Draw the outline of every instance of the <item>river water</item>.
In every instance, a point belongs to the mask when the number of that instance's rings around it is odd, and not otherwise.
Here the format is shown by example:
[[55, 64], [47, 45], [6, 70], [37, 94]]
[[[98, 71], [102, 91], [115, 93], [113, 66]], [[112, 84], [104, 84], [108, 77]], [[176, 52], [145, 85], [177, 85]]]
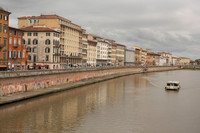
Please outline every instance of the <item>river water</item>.
[[[200, 133], [200, 71], [184, 70], [180, 70], [176, 71], [160, 72], [152, 73], [131, 75], [94, 84], [54, 94], [36, 98], [21, 102], [0, 107], [0, 133], [79, 133]], [[181, 89], [178, 91], [165, 91], [164, 87], [168, 80], [179, 80], [181, 84]]]

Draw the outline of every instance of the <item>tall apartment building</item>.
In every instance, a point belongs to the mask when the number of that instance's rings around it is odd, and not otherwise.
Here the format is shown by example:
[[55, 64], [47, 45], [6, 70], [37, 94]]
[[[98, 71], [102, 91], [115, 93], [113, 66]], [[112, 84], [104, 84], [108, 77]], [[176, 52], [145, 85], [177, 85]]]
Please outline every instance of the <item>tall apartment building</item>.
[[46, 67], [52, 69], [59, 69], [63, 66], [62, 65], [60, 61], [60, 51], [59, 53], [60, 47], [60, 42], [59, 44], [60, 38], [60, 33], [56, 31], [45, 26], [31, 26], [24, 28], [20, 28], [24, 31], [23, 42], [27, 47], [28, 55], [28, 64], [29, 68], [36, 66], [41, 67]]
[[116, 43], [116, 65], [119, 66], [124, 66], [124, 57], [126, 46], [121, 44]]
[[87, 65], [92, 66], [96, 66], [97, 54], [97, 42], [96, 37], [90, 34], [88, 34], [88, 40], [87, 55]]
[[141, 65], [144, 65], [142, 66], [146, 65], [147, 57], [147, 51], [146, 50], [142, 50], [141, 59]]
[[88, 42], [88, 38], [87, 40], [88, 36], [85, 32], [85, 29], [84, 32], [82, 36], [82, 65], [85, 66], [87, 65], [87, 56]]
[[162, 62], [164, 63], [160, 65], [172, 65], [173, 63], [172, 58], [172, 54], [167, 52], [159, 52], [157, 53], [161, 55], [160, 59], [161, 57], [161, 62]]
[[24, 70], [26, 69], [27, 61], [27, 56], [26, 45], [23, 43], [22, 42], [23, 30], [17, 29], [18, 28], [9, 27], [9, 35], [8, 52], [8, 68], [14, 70]]
[[9, 20], [9, 16], [11, 13], [5, 10], [1, 7], [0, 8], [0, 70], [4, 70], [7, 69], [8, 65], [8, 30]]
[[73, 23], [69, 20], [60, 16], [56, 15], [41, 15], [39, 16], [23, 17], [19, 17], [18, 20], [18, 27], [20, 28], [29, 26], [34, 25], [45, 25], [48, 27], [60, 32], [60, 49], [61, 57], [60, 55], [61, 64], [62, 64], [61, 68], [65, 68], [66, 65], [71, 64], [81, 64], [82, 62], [82, 57], [81, 59], [82, 51], [82, 42], [81, 44], [82, 38], [82, 34], [83, 30], [82, 30], [81, 26], [77, 25]]
[[135, 65], [141, 65], [142, 61], [141, 59], [142, 53], [142, 48], [135, 46], [137, 47], [134, 47], [135, 52], [134, 59], [135, 57], [134, 61]]
[[97, 65], [101, 66], [105, 66], [109, 64], [108, 62], [109, 60], [108, 61], [108, 56], [109, 42], [103, 38], [99, 37], [96, 38], [97, 42]]

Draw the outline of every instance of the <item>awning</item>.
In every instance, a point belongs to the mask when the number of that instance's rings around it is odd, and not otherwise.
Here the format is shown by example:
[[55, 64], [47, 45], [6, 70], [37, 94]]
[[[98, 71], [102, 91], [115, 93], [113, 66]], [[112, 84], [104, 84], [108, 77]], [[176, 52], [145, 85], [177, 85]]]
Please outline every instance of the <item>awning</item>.
[[0, 65], [0, 68], [6, 68], [8, 66], [2, 65]]
[[31, 67], [48, 67], [50, 65], [34, 65]]

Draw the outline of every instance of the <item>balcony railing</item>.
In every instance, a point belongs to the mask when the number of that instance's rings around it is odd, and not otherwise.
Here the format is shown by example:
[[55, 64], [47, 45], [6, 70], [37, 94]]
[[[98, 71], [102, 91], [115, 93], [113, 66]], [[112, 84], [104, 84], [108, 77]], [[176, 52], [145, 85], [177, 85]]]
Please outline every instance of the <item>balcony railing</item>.
[[13, 48], [17, 48], [18, 46], [18, 44], [14, 44], [13, 47]]

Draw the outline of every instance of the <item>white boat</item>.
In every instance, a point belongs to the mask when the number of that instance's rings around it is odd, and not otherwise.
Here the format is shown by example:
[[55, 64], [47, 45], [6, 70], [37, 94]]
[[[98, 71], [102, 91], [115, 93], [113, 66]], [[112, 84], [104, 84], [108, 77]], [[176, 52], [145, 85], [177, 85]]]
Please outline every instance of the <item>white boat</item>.
[[180, 88], [180, 82], [178, 81], [168, 81], [167, 84], [168, 85], [164, 88], [167, 90], [179, 90]]

